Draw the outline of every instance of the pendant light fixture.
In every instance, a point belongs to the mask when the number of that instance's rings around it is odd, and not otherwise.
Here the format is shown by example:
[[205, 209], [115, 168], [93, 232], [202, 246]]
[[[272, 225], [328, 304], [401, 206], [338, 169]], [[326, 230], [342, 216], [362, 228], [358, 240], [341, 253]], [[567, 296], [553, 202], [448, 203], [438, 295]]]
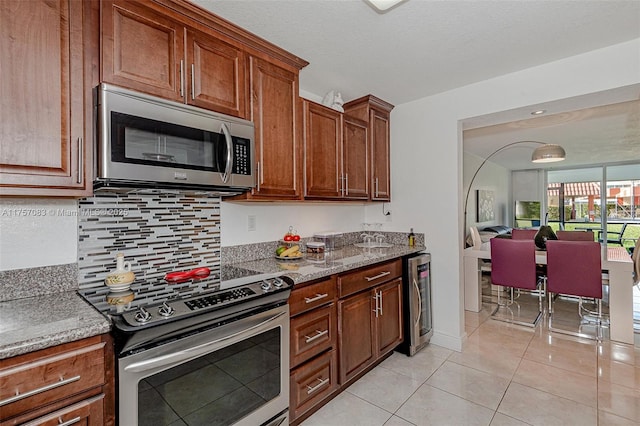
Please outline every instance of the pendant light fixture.
[[561, 146], [553, 144], [547, 144], [537, 141], [516, 141], [508, 144], [497, 149], [487, 156], [476, 170], [471, 179], [468, 187], [466, 193], [463, 212], [464, 218], [464, 225], [466, 229], [467, 208], [469, 197], [473, 184], [477, 175], [488, 160], [496, 154], [515, 145], [526, 144], [535, 144], [540, 145], [534, 151], [532, 155], [531, 161], [535, 163], [547, 163], [561, 161], [565, 159], [566, 155], [565, 151]]
[[550, 144], [545, 144], [536, 148], [533, 153], [531, 161], [535, 163], [547, 163], [561, 161], [565, 159], [566, 155], [565, 151], [560, 145]]

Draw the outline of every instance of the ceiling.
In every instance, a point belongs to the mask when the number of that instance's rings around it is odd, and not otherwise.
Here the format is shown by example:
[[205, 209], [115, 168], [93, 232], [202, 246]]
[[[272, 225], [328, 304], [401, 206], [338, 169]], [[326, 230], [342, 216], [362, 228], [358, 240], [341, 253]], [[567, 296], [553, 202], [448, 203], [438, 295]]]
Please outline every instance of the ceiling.
[[[408, 0], [384, 14], [377, 14], [364, 0], [192, 0], [193, 2], [310, 62], [300, 73], [300, 90], [320, 97], [332, 90], [340, 92], [345, 102], [370, 93], [396, 105], [459, 87], [640, 37], [640, 0], [595, 0], [587, 1], [565, 0]], [[629, 160], [631, 155], [640, 160], [638, 126], [638, 102], [608, 109], [576, 111], [584, 102], [569, 102], [558, 108], [550, 104], [546, 116], [524, 121], [523, 117], [531, 117], [528, 110], [515, 110], [499, 116], [469, 120], [465, 128], [484, 127], [475, 132], [465, 132], [465, 149], [484, 158], [498, 147], [514, 141], [531, 139], [562, 144], [567, 151], [568, 160], [562, 165], [592, 164], [602, 153], [602, 145], [609, 146], [611, 161]], [[629, 94], [612, 98], [612, 103], [640, 99], [640, 89], [634, 87]], [[512, 158], [521, 159], [515, 146], [502, 162], [510, 168], [515, 168]], [[520, 168], [531, 168], [531, 163], [525, 161]], [[500, 163], [502, 155], [494, 158]], [[509, 121], [513, 123], [494, 126]]]

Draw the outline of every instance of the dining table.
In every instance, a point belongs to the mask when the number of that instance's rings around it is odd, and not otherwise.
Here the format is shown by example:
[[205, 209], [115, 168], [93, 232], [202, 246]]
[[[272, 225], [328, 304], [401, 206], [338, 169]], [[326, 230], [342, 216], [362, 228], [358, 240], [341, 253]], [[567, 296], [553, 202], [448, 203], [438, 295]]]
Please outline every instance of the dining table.
[[[633, 262], [630, 255], [624, 247], [609, 247], [603, 244], [601, 254], [602, 272], [608, 274], [609, 294], [609, 324], [610, 340], [634, 345], [633, 312]], [[465, 310], [479, 312], [482, 307], [482, 291], [481, 280], [482, 268], [482, 264], [491, 259], [491, 253], [489, 241], [477, 246], [464, 249], [464, 302]], [[537, 264], [547, 264], [547, 252], [539, 249], [535, 255]]]

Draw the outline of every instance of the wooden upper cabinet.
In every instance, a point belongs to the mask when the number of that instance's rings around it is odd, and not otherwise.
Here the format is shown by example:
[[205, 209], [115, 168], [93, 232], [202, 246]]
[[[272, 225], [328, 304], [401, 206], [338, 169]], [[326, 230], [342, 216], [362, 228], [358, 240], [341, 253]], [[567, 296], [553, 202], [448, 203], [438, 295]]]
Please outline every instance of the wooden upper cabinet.
[[371, 175], [373, 188], [371, 198], [374, 201], [390, 201], [391, 196], [390, 193], [390, 136], [389, 113], [385, 111], [381, 111], [373, 108], [370, 113], [371, 149]]
[[343, 127], [342, 114], [335, 110], [307, 100], [303, 100], [304, 136], [305, 198], [341, 198], [344, 194], [344, 176], [342, 164], [342, 133]]
[[368, 137], [369, 132], [367, 122], [348, 116], [344, 116], [343, 147], [343, 167], [345, 178], [345, 196], [350, 199], [368, 199], [370, 194], [369, 189], [369, 160], [370, 154], [369, 150]]
[[209, 33], [192, 26], [185, 24], [184, 18], [158, 5], [119, 0], [102, 1], [102, 77], [103, 81], [167, 99], [190, 104], [242, 118], [246, 117], [245, 100], [245, 55], [241, 48], [222, 40], [222, 36]]
[[252, 56], [249, 60], [250, 66], [251, 118], [255, 126], [255, 134], [257, 185], [251, 192], [239, 197], [262, 199], [299, 199], [301, 195], [301, 162], [300, 127], [301, 119], [298, 92], [298, 73], [284, 68], [262, 59]]
[[238, 48], [199, 31], [188, 29], [187, 34], [187, 57], [185, 74], [190, 77], [186, 85], [189, 89], [188, 98], [188, 103], [223, 113], [240, 117], [246, 117], [245, 104], [245, 54]]
[[314, 199], [367, 200], [369, 196], [369, 169], [368, 126], [367, 122], [350, 117], [344, 116], [341, 112], [307, 100], [303, 100], [304, 112], [304, 152], [305, 198]]
[[69, 0], [1, 0], [0, 5], [0, 61], [2, 68], [0, 83], [0, 194], [15, 196], [83, 196], [91, 193], [92, 130], [92, 111], [91, 88], [98, 75], [92, 74], [93, 54], [97, 55], [97, 30], [94, 38], [91, 33], [97, 26], [97, 11], [92, 3]]
[[184, 71], [184, 25], [168, 16], [138, 2], [119, 0], [106, 0], [101, 2], [102, 23], [101, 28], [102, 56], [102, 81], [179, 102], [184, 98], [184, 87], [183, 83]]
[[351, 117], [368, 122], [368, 144], [370, 151], [370, 199], [373, 201], [390, 201], [390, 113], [394, 106], [372, 95], [366, 96], [349, 102], [344, 105], [345, 112], [345, 116]]

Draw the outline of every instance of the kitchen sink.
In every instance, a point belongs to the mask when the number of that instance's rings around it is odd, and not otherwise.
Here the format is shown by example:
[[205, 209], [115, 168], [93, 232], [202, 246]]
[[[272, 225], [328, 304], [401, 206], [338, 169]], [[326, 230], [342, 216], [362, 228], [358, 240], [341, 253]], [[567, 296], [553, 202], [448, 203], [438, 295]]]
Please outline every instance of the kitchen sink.
[[382, 242], [367, 241], [367, 242], [356, 243], [354, 244], [356, 247], [365, 248], [388, 248], [393, 246], [393, 244]]

